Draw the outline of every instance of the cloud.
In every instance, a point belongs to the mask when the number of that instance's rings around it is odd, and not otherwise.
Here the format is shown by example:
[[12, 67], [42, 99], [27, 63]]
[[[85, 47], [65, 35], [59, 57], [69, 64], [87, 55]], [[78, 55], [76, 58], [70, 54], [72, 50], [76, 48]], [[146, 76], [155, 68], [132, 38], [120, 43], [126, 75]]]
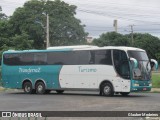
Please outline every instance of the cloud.
[[[78, 0], [62, 0], [70, 4], [72, 4], [78, 6], [77, 10], [77, 14], [76, 17], [80, 19], [83, 22], [81, 23], [86, 25], [86, 26], [85, 30], [90, 33], [90, 36], [94, 36], [96, 37], [105, 32], [113, 31], [114, 30], [113, 25], [113, 20], [117, 19], [118, 21], [118, 32], [123, 33], [129, 33], [130, 29], [129, 25], [135, 25], [134, 28], [134, 32], [143, 32], [141, 33], [148, 32], [158, 36], [160, 29], [160, 21], [159, 23], [160, 15], [159, 13], [160, 9], [160, 1], [158, 0], [147, 0], [147, 3], [146, 0], [111, 0], [113, 1], [107, 0]], [[15, 9], [15, 8], [20, 7], [28, 0], [14, 0], [14, 2], [10, 0], [0, 0], [0, 5], [2, 6], [3, 12], [7, 14], [8, 15], [12, 15]]]

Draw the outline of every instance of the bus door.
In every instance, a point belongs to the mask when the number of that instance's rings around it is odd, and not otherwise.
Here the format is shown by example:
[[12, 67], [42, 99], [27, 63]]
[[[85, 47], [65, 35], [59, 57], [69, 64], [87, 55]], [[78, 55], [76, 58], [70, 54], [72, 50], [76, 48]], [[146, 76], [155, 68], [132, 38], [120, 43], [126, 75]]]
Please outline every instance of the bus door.
[[130, 85], [131, 83], [130, 78], [130, 74], [129, 63], [127, 55], [125, 51], [119, 50], [113, 50], [113, 55], [114, 67], [117, 74], [116, 77], [117, 82], [121, 85], [121, 92], [129, 92], [130, 90]]

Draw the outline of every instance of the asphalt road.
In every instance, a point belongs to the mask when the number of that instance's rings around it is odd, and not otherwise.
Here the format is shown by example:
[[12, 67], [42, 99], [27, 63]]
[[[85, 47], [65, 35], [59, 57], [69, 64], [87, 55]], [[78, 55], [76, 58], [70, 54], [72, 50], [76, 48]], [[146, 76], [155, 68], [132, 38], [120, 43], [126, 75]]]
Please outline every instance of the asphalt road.
[[65, 92], [62, 94], [58, 94], [54, 92], [49, 93], [51, 94], [39, 95], [34, 94], [32, 95], [25, 94], [21, 91], [9, 91], [7, 92], [0, 92], [0, 111], [160, 111], [160, 93], [132, 93], [128, 96], [126, 97], [120, 96], [122, 95], [117, 95], [113, 97], [106, 97], [100, 96], [99, 97], [98, 92], [72, 91]]

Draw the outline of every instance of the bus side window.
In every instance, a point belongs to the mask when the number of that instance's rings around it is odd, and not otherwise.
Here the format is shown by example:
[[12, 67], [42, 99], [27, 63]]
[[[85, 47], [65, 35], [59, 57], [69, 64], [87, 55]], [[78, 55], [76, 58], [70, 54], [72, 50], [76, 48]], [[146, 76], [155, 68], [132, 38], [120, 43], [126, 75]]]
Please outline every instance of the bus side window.
[[45, 53], [34, 53], [34, 61], [35, 65], [46, 65], [47, 63], [47, 54]]
[[77, 54], [78, 59], [77, 64], [84, 65], [86, 65], [90, 63], [90, 60], [91, 56], [90, 51], [85, 50], [87, 51], [83, 51], [79, 50], [81, 51], [76, 51], [75, 54]]
[[15, 53], [6, 53], [8, 54], [4, 54], [3, 57], [4, 61], [3, 59], [4, 64], [9, 65], [20, 65], [21, 64], [20, 61], [19, 55]]
[[34, 64], [34, 63], [33, 59], [34, 61], [34, 57], [33, 53], [21, 53], [20, 55], [19, 53], [19, 57], [20, 61], [19, 64], [22, 65], [30, 65]]
[[61, 52], [57, 51], [59, 52], [48, 52], [47, 55], [47, 64], [52, 65], [63, 65], [67, 63], [68, 62], [68, 58], [70, 58], [68, 55], [67, 57], [68, 53], [69, 52]]
[[112, 65], [111, 52], [111, 50], [97, 50], [99, 51], [95, 51], [95, 64], [99, 64]]
[[95, 51], [90, 51], [90, 55], [91, 55], [89, 62], [89, 64], [95, 64]]

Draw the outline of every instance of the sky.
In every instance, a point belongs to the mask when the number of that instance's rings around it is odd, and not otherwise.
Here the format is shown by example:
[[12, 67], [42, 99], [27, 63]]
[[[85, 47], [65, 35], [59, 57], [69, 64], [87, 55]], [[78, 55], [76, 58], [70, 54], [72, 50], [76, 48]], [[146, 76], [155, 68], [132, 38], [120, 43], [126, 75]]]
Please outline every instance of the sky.
[[[149, 33], [155, 36], [156, 36], [160, 37], [160, 0], [62, 0], [70, 4], [78, 6], [76, 11], [77, 13], [75, 17], [81, 20], [82, 24], [86, 24], [85, 31], [88, 32], [90, 37], [96, 38], [103, 33], [113, 31], [115, 30], [113, 26], [113, 21], [116, 19], [118, 22], [118, 32], [124, 34], [129, 34], [131, 31], [131, 24], [133, 27], [133, 31], [134, 33], [138, 32], [143, 33]], [[20, 7], [24, 6], [22, 5], [28, 0], [0, 0], [0, 6], [2, 6], [2, 8], [3, 12], [9, 16], [12, 15], [16, 8]]]

